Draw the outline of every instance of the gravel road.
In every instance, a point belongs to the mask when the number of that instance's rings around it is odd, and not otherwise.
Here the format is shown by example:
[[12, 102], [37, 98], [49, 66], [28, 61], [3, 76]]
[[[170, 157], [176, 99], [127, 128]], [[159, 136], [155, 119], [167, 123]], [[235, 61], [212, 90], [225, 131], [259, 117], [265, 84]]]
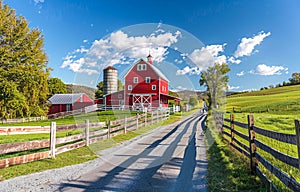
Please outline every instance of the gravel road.
[[100, 151], [101, 156], [94, 160], [85, 163], [23, 176], [0, 182], [0, 191], [10, 192], [21, 191], [123, 191], [191, 191], [206, 191], [206, 175], [207, 171], [206, 167], [207, 163], [206, 150], [204, 138], [201, 127], [203, 124], [205, 115], [196, 113], [184, 119], [181, 122], [158, 128], [145, 135], [136, 138], [115, 147]]

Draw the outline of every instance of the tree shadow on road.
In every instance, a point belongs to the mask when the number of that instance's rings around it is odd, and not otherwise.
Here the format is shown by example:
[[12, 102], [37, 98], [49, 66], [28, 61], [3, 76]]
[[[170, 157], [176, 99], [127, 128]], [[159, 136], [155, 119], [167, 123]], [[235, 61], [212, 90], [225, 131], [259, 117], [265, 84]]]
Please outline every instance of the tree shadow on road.
[[[111, 170], [105, 173], [105, 176], [99, 178], [95, 181], [85, 181], [84, 178], [66, 183], [61, 183], [60, 190], [71, 188], [76, 189], [80, 189], [84, 191], [200, 191], [198, 190], [206, 191], [206, 182], [205, 178], [206, 172], [206, 166], [207, 162], [204, 160], [197, 160], [196, 156], [198, 148], [204, 147], [206, 146], [197, 146], [196, 132], [199, 127], [199, 117], [191, 117], [186, 123], [182, 122], [161, 138], [155, 141], [139, 154], [132, 156]], [[150, 153], [165, 140], [171, 136], [175, 138], [171, 142], [161, 156], [163, 160], [159, 165], [154, 161], [148, 165], [149, 168], [140, 170], [134, 169], [128, 169], [132, 164], [142, 159], [147, 159], [150, 161], [151, 157]], [[189, 137], [189, 141], [185, 149], [183, 158], [173, 158], [176, 149], [182, 139], [190, 128], [192, 128], [192, 132]], [[166, 170], [172, 174], [163, 175], [165, 170]], [[194, 171], [197, 167], [197, 172]], [[183, 128], [179, 129], [181, 125]]]

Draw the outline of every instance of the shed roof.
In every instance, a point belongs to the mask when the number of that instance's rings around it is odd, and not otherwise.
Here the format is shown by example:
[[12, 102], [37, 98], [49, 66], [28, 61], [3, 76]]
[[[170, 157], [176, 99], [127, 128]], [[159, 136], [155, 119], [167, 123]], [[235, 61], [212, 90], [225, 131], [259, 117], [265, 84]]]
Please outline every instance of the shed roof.
[[86, 94], [84, 93], [77, 93], [75, 94], [56, 94], [49, 98], [48, 101], [52, 104], [74, 104], [79, 98], [83, 96], [83, 94]]

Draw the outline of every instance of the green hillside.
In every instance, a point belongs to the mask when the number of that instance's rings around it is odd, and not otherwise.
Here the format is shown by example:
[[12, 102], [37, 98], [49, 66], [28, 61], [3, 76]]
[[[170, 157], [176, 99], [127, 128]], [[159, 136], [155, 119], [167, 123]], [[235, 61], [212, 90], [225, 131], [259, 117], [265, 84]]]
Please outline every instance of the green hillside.
[[275, 114], [299, 114], [300, 110], [300, 85], [296, 85], [294, 86], [290, 86], [275, 88], [264, 90], [244, 93], [232, 95], [227, 97], [227, 104], [226, 106], [227, 112], [238, 112], [263, 113], [265, 112]]

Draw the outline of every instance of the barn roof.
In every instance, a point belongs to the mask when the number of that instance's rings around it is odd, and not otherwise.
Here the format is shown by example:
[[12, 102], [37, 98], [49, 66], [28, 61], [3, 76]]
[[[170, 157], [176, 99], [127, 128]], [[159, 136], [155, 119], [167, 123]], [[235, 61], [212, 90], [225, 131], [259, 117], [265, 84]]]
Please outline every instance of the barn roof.
[[49, 98], [48, 101], [52, 104], [73, 104], [85, 93], [77, 93], [75, 94], [56, 94]]
[[139, 59], [135, 64], [131, 66], [131, 67], [124, 76], [125, 78], [128, 74], [133, 68], [136, 64], [147, 64], [147, 66], [148, 66], [161, 78], [167, 81], [169, 81], [167, 77], [156, 67], [152, 64], [150, 64], [143, 59]]

